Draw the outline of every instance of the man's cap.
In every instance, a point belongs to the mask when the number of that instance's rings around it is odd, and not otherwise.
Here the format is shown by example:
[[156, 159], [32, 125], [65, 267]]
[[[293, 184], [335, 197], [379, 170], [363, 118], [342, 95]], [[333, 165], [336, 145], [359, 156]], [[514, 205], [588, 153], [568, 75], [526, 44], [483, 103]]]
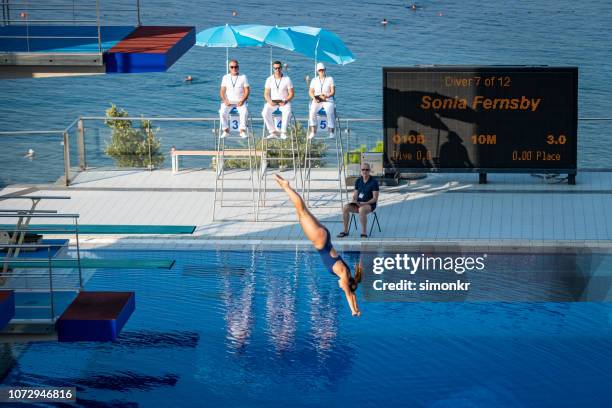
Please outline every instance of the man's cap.
[[316, 67], [317, 72], [318, 71], [321, 70], [325, 70], [325, 67], [323, 63], [319, 62]]

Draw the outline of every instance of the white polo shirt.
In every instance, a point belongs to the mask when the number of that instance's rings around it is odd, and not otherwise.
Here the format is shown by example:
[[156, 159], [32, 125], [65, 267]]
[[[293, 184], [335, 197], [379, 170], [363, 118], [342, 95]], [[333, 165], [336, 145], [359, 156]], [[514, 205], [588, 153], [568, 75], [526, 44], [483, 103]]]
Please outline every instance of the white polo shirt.
[[328, 95], [331, 93], [331, 87], [336, 85], [334, 83], [333, 77], [327, 76], [322, 80], [317, 76], [311, 80], [310, 87], [312, 89], [314, 89], [314, 95], [316, 96], [320, 95], [324, 93]]
[[246, 75], [240, 74], [236, 76], [232, 76], [231, 74], [227, 74], [223, 76], [221, 84], [222, 87], [225, 87], [226, 91], [226, 98], [232, 103], [236, 103], [240, 101], [244, 96], [244, 88], [249, 86], [248, 80]]
[[283, 100], [288, 98], [289, 93], [289, 89], [293, 88], [292, 82], [288, 76], [283, 75], [280, 79], [276, 79], [273, 74], [269, 77], [268, 77], [265, 83], [265, 88], [270, 88], [270, 98], [273, 100]]

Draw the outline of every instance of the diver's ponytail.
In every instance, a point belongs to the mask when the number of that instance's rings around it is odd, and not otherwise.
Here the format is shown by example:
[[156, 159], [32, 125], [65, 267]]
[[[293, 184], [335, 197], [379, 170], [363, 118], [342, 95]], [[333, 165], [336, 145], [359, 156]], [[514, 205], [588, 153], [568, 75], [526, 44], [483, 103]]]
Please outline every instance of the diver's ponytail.
[[362, 279], [362, 272], [363, 268], [361, 263], [357, 263], [355, 267], [355, 278], [354, 278], [356, 283], [360, 283]]

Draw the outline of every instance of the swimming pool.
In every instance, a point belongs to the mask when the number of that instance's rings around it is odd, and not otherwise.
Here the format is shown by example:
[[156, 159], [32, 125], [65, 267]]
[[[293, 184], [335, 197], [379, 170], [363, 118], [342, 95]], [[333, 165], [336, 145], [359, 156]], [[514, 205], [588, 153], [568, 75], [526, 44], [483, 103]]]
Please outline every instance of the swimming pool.
[[[85, 285], [88, 290], [136, 290], [136, 309], [116, 343], [63, 343], [2, 344], [3, 386], [76, 386], [79, 402], [86, 406], [340, 406], [379, 406], [383, 405], [451, 407], [471, 406], [605, 406], [612, 394], [608, 385], [612, 378], [612, 307], [605, 303], [424, 303], [362, 302], [363, 317], [353, 319], [334, 279], [324, 270], [316, 253], [302, 250], [264, 251], [255, 248], [241, 251], [135, 251], [97, 250], [84, 254], [104, 258], [177, 259], [172, 270], [97, 270]], [[357, 261], [358, 253], [344, 253], [349, 265]]]

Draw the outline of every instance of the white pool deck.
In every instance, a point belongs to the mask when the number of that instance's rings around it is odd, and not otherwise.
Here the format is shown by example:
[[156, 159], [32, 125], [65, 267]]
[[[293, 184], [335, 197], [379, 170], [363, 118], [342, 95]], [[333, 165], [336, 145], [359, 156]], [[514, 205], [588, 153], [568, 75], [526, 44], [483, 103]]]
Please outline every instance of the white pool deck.
[[[348, 238], [334, 240], [335, 245], [348, 247], [366, 242], [381, 245], [405, 243], [451, 243], [499, 246], [579, 246], [612, 248], [612, 171], [579, 171], [576, 185], [549, 183], [544, 179], [526, 174], [488, 174], [489, 183], [480, 185], [477, 174], [430, 174], [425, 178], [395, 187], [382, 187], [378, 210], [382, 233], [375, 227], [370, 238], [362, 240], [354, 230]], [[226, 245], [261, 244], [269, 246], [306, 243], [292, 207], [269, 176], [268, 205], [260, 208], [259, 221], [254, 223], [250, 184], [247, 171], [227, 174], [225, 198], [230, 206], [217, 209], [215, 222], [212, 217], [215, 176], [211, 170], [191, 169], [173, 175], [170, 170], [142, 171], [89, 171], [78, 174], [69, 188], [57, 184], [32, 187], [12, 186], [2, 189], [0, 194], [68, 195], [70, 200], [42, 201], [37, 208], [80, 214], [79, 224], [170, 225], [196, 225], [195, 234], [186, 236], [80, 236], [83, 246], [120, 246], [165, 249], [195, 248], [204, 245]], [[335, 236], [342, 228], [339, 206], [337, 202], [337, 182], [312, 181], [311, 210]], [[0, 208], [25, 208], [30, 204], [28, 200], [0, 200]], [[316, 170], [312, 178], [333, 178], [334, 170]], [[320, 204], [334, 204], [334, 208], [321, 208]], [[51, 223], [55, 220], [44, 220], [40, 223]]]

